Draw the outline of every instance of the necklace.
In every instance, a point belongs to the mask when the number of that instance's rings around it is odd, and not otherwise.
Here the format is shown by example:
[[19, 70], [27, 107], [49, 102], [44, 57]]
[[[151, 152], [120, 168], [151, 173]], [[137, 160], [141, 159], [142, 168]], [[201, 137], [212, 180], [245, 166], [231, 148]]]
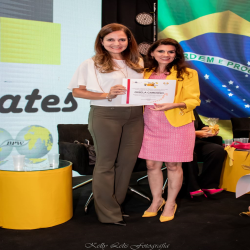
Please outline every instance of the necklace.
[[125, 66], [126, 74], [120, 69], [119, 71], [123, 74], [125, 78], [128, 78], [127, 65]]
[[[126, 75], [121, 69], [123, 68], [119, 67], [120, 66], [116, 63], [115, 63], [117, 67], [119, 70], [118, 71], [122, 73], [125, 78], [128, 78], [127, 66], [125, 63], [125, 67], [124, 67], [126, 71]], [[105, 92], [101, 86], [98, 79], [96, 71], [97, 70], [95, 66], [95, 74], [97, 82], [99, 86], [103, 93], [105, 93]]]
[[[117, 70], [122, 73], [125, 78], [129, 78], [128, 77], [127, 65], [125, 63], [125, 67], [121, 68], [115, 61], [115, 63], [116, 67], [120, 70]], [[124, 69], [125, 68], [125, 72], [127, 73], [125, 73], [121, 70]]]

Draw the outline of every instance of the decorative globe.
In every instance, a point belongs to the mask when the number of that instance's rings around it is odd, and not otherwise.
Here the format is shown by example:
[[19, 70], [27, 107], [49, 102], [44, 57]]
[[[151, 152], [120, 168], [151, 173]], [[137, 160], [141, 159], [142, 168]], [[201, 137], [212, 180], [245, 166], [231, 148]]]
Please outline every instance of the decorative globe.
[[4, 160], [6, 161], [3, 160], [8, 157], [10, 154], [13, 148], [13, 147], [9, 142], [13, 142], [11, 134], [7, 131], [1, 128], [0, 129], [0, 165], [2, 165], [8, 161]]
[[52, 148], [53, 144], [53, 139], [51, 134], [49, 130], [44, 127], [37, 125], [31, 125], [27, 127], [26, 127], [19, 132], [17, 136], [15, 141], [20, 143], [18, 144], [20, 145], [16, 145], [16, 149], [21, 155], [25, 155], [25, 157], [29, 159], [31, 163], [39, 163], [47, 159], [41, 157], [45, 156]]

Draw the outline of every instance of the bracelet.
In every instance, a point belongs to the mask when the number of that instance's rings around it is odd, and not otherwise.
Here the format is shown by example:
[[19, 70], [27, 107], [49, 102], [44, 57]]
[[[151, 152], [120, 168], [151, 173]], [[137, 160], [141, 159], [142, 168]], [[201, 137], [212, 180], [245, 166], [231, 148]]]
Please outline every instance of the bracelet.
[[185, 114], [183, 110], [186, 108], [179, 108], [180, 110], [180, 115], [184, 116], [183, 115]]
[[109, 97], [109, 92], [106, 97], [106, 98], [110, 103], [112, 100], [113, 99]]

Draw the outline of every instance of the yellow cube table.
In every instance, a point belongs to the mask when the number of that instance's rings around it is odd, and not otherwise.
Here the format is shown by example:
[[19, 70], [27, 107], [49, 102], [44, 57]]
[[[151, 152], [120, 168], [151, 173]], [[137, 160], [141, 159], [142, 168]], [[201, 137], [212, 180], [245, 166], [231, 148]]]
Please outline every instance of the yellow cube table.
[[0, 170], [0, 227], [11, 229], [34, 229], [51, 227], [65, 222], [72, 218], [73, 214], [72, 187], [72, 163], [64, 160], [60, 160], [59, 167], [54, 169], [50, 169], [34, 171], [28, 171]]
[[233, 159], [234, 159], [233, 163], [233, 167], [229, 165], [229, 158], [228, 154], [227, 157], [224, 163], [221, 174], [220, 181], [220, 188], [222, 188], [227, 191], [234, 192], [236, 192], [236, 186], [239, 179], [243, 176], [247, 174], [250, 174], [250, 170], [244, 169], [242, 167], [243, 162], [245, 161], [248, 154], [248, 152], [244, 151], [234, 151]]

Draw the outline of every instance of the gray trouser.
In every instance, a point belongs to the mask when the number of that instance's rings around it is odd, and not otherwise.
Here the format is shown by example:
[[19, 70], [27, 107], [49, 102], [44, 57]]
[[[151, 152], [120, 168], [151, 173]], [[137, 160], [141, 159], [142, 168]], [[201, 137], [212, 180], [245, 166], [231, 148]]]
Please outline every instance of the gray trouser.
[[93, 175], [93, 183], [92, 185], [96, 212], [100, 221], [104, 223], [110, 223], [117, 222], [122, 220], [122, 215], [120, 206], [124, 200], [126, 195], [131, 175], [141, 147], [143, 135], [143, 118], [142, 107], [111, 107], [91, 106], [89, 117], [88, 127], [93, 139], [97, 157]]

